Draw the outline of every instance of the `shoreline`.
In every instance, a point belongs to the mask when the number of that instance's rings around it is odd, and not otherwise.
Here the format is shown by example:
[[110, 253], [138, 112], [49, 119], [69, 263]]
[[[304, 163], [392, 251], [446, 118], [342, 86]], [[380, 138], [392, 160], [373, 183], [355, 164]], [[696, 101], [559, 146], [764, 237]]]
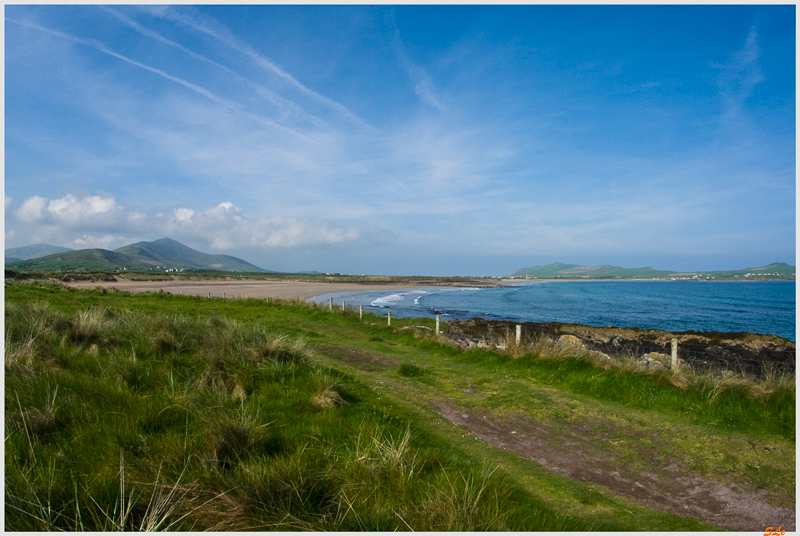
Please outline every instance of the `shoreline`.
[[[133, 293], [165, 291], [171, 294], [203, 297], [237, 299], [245, 298], [314, 301], [322, 304], [321, 297], [334, 294], [347, 294], [390, 293], [398, 291], [417, 291], [462, 287], [462, 285], [445, 284], [436, 285], [415, 283], [323, 282], [272, 280], [236, 280], [232, 279], [200, 280], [188, 280], [176, 279], [160, 281], [134, 281], [120, 278], [115, 281], [82, 281], [60, 282], [66, 286], [77, 289], [108, 289], [112, 288]], [[524, 281], [509, 279], [496, 280], [495, 288], [508, 288], [528, 286], [544, 283], [587, 281], [582, 279], [560, 280], [532, 280]], [[463, 285], [468, 288], [492, 288]], [[597, 328], [588, 324], [577, 324], [592, 328]], [[781, 337], [793, 342], [793, 338]], [[614, 280], [621, 283], [629, 280]], [[660, 281], [668, 284], [674, 281]], [[630, 327], [623, 329], [638, 329]]]
[[795, 279], [712, 279], [714, 280], [701, 279], [630, 279], [568, 278], [559, 278], [555, 279], [500, 279], [502, 283], [507, 285], [537, 283], [570, 282], [650, 282], [667, 283], [686, 282], [697, 283], [701, 282], [708, 283], [748, 283], [779, 282], [788, 282], [795, 283]]

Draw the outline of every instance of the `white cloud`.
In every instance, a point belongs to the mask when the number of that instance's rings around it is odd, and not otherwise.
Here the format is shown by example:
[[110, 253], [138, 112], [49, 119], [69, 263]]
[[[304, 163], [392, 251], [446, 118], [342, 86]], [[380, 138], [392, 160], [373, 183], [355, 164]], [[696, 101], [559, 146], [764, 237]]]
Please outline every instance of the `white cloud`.
[[345, 227], [329, 222], [279, 217], [252, 221], [243, 215], [238, 207], [227, 201], [209, 209], [199, 211], [186, 207], [182, 207], [150, 215], [126, 209], [118, 204], [113, 196], [103, 195], [79, 197], [73, 194], [68, 194], [63, 197], [51, 200], [38, 196], [29, 197], [15, 213], [16, 222], [28, 227], [28, 236], [34, 236], [41, 240], [52, 240], [79, 248], [96, 247], [109, 248], [112, 244], [121, 245], [132, 242], [131, 237], [149, 236], [153, 239], [167, 236], [175, 239], [207, 244], [210, 248], [223, 251], [252, 248], [294, 247], [336, 244], [358, 241], [363, 233], [355, 227]]
[[183, 208], [179, 208], [174, 211], [176, 221], [182, 223], [191, 223], [191, 220], [194, 213], [193, 209]]
[[45, 216], [46, 199], [38, 196], [32, 196], [24, 201], [20, 207], [15, 213], [15, 217], [20, 221], [24, 223], [34, 224], [42, 222]]
[[105, 235], [101, 237], [96, 237], [85, 233], [83, 236], [74, 240], [71, 244], [75, 249], [91, 249], [96, 248], [109, 249], [113, 246], [124, 242], [124, 237], [116, 237], [112, 235]]
[[76, 224], [85, 219], [94, 219], [100, 217], [105, 218], [109, 216], [113, 216], [114, 212], [122, 211], [125, 209], [116, 205], [115, 199], [111, 197], [92, 196], [79, 199], [73, 195], [69, 194], [62, 198], [53, 200], [49, 202], [47, 209], [55, 222], [71, 226]]

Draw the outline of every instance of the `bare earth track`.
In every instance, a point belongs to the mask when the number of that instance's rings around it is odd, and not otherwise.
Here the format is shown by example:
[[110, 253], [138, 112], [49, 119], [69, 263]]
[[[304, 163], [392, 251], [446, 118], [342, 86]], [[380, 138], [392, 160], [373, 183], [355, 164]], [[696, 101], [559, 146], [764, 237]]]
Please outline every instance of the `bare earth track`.
[[[405, 391], [411, 399], [424, 404], [441, 416], [492, 447], [512, 452], [549, 470], [574, 480], [602, 487], [617, 495], [631, 499], [647, 507], [696, 519], [732, 530], [745, 532], [760, 531], [769, 526], [782, 526], [785, 531], [796, 531], [796, 511], [787, 505], [779, 506], [769, 492], [737, 479], [735, 483], [717, 481], [688, 467], [685, 461], [659, 452], [655, 445], [663, 445], [667, 430], [650, 430], [634, 427], [623, 421], [596, 417], [575, 422], [569, 419], [534, 419], [527, 415], [504, 412], [500, 416], [476, 407], [467, 409], [438, 389], [427, 387], [416, 381], [413, 385], [388, 373], [396, 366], [391, 356], [348, 349], [325, 347], [318, 350], [373, 379], [378, 378], [397, 393]], [[483, 399], [491, 395], [474, 387], [461, 390], [468, 397]], [[773, 446], [751, 444], [750, 448], [762, 450], [768, 455]]]
[[468, 414], [442, 402], [432, 402], [431, 406], [440, 415], [494, 447], [515, 452], [547, 469], [579, 481], [600, 485], [620, 495], [631, 498], [649, 507], [697, 519], [738, 531], [751, 531], [775, 524], [792, 531], [796, 530], [795, 511], [770, 505], [765, 499], [766, 492], [747, 489], [743, 486], [715, 482], [693, 472], [676, 460], [666, 460], [649, 471], [635, 471], [618, 460], [613, 451], [600, 448], [587, 439], [589, 430], [567, 422], [557, 429], [547, 423], [516, 415], [508, 421], [497, 419], [488, 414]]

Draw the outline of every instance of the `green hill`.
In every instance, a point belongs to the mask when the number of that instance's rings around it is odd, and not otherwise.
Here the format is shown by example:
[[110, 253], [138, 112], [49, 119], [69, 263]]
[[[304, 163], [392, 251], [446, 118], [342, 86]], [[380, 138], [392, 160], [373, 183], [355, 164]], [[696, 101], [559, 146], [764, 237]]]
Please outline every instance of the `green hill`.
[[544, 279], [689, 279], [701, 279], [705, 280], [720, 279], [746, 280], [773, 279], [795, 280], [795, 266], [777, 262], [762, 267], [725, 271], [681, 272], [658, 270], [651, 267], [635, 268], [630, 269], [617, 266], [604, 265], [600, 266], [584, 266], [571, 264], [555, 263], [543, 266], [535, 266], [518, 270], [511, 277], [537, 278]]
[[140, 242], [119, 248], [114, 252], [129, 256], [141, 263], [170, 268], [175, 267], [187, 269], [204, 269], [226, 271], [264, 272], [267, 271], [236, 257], [226, 255], [208, 254], [197, 251], [169, 238], [165, 238], [151, 242]]
[[86, 249], [54, 254], [32, 259], [7, 264], [6, 268], [21, 270], [57, 271], [61, 270], [102, 271], [134, 266], [135, 260], [125, 255], [121, 255], [105, 249]]
[[122, 270], [202, 270], [255, 272], [267, 272], [261, 268], [233, 256], [208, 254], [197, 251], [169, 238], [165, 238], [151, 242], [139, 242], [111, 251], [103, 249], [89, 249], [63, 252], [18, 262], [7, 263], [8, 268], [23, 270], [36, 270], [49, 271], [68, 270], [91, 271]]
[[639, 278], [643, 279], [665, 277], [673, 273], [648, 267], [628, 269], [623, 267], [607, 265], [597, 266], [587, 266], [559, 263], [554, 263], [549, 265], [524, 268], [516, 271], [512, 276], [525, 276], [543, 278]]

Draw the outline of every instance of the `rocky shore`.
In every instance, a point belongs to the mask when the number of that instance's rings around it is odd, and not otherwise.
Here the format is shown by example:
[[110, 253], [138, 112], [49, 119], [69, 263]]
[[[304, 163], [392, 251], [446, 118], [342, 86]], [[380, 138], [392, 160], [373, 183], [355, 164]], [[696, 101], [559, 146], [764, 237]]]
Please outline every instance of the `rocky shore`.
[[[728, 370], [763, 376], [771, 369], [777, 372], [791, 373], [795, 371], [795, 342], [777, 336], [745, 333], [698, 332], [694, 331], [674, 332], [638, 328], [600, 327], [562, 323], [541, 323], [527, 322], [521, 324], [523, 343], [545, 337], [555, 340], [570, 341], [582, 345], [588, 350], [609, 355], [630, 357], [642, 360], [654, 356], [670, 356], [672, 339], [678, 340], [678, 358], [697, 370]], [[463, 321], [453, 320], [448, 322], [448, 337], [463, 347], [503, 344], [509, 339], [513, 340], [517, 323], [508, 321], [491, 321], [478, 318]]]

